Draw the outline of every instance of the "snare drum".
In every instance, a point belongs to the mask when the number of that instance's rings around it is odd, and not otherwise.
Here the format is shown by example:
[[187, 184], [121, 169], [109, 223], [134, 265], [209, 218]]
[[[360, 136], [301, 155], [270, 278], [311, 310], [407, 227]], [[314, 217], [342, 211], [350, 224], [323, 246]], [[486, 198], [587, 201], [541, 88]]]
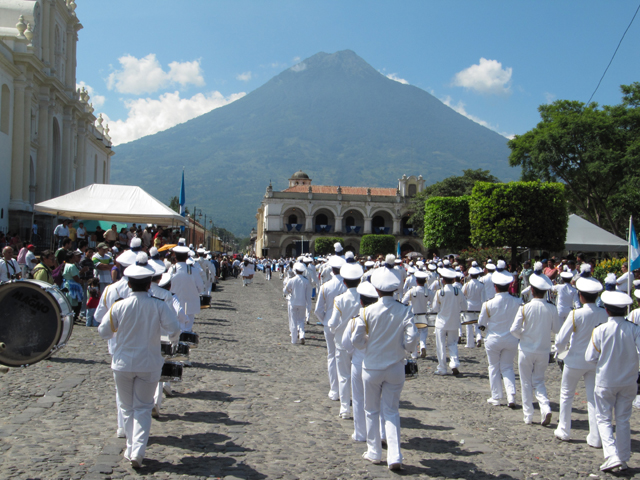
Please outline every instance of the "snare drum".
[[73, 311], [66, 297], [56, 286], [37, 280], [19, 280], [0, 284], [0, 346], [0, 364], [13, 367], [17, 366], [34, 364], [46, 358], [59, 349], [65, 346], [72, 333], [73, 327]]
[[188, 344], [181, 342], [177, 345], [175, 352], [173, 350], [170, 342], [162, 341], [161, 346], [162, 355], [166, 357], [171, 357], [172, 360], [181, 361], [186, 360], [189, 355], [190, 348]]
[[162, 368], [161, 376], [158, 382], [178, 382], [182, 380], [183, 364], [179, 362], [173, 361], [165, 361], [165, 362]]
[[428, 327], [426, 316], [426, 314], [418, 314], [414, 316], [414, 323], [417, 329], [423, 329]]
[[461, 312], [461, 325], [477, 324], [478, 322], [480, 312]]
[[414, 379], [418, 377], [418, 367], [417, 363], [415, 359], [411, 358], [406, 361], [405, 368], [405, 380], [409, 380]]
[[200, 295], [200, 303], [201, 309], [203, 309], [210, 308], [211, 298], [211, 296], [209, 295]]
[[436, 326], [436, 322], [437, 314], [435, 313], [427, 313], [426, 316], [426, 320], [427, 326], [431, 327], [435, 327]]
[[181, 332], [179, 341], [184, 343], [190, 346], [190, 347], [197, 348], [197, 347], [199, 343], [199, 335], [195, 333], [191, 332]]

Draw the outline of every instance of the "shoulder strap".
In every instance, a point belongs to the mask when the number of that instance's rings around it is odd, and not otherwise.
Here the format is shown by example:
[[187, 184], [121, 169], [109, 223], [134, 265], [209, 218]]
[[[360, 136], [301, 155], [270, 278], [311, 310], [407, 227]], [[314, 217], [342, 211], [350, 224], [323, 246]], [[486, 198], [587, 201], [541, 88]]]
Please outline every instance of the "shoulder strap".
[[572, 314], [573, 330], [574, 334], [577, 330], [575, 320], [575, 310], [576, 309], [572, 310]]
[[369, 326], [366, 317], [366, 307], [364, 307], [363, 310], [363, 319], [365, 326], [365, 331], [368, 336], [369, 333]]
[[594, 328], [593, 332], [592, 330], [592, 336], [591, 334], [592, 339], [592, 343], [594, 348], [595, 348], [598, 353], [601, 353], [601, 351], [596, 345], [594, 339], [594, 334], [596, 329]]

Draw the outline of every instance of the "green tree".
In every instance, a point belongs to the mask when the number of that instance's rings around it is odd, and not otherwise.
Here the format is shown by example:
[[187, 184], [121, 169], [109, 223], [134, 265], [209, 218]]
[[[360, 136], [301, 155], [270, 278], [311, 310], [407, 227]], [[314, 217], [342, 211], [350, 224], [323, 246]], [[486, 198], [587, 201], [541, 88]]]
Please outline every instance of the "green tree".
[[[169, 208], [170, 208], [176, 212], [180, 213], [180, 209], [179, 198], [176, 196], [172, 196], [169, 202]], [[189, 212], [188, 207], [186, 207], [185, 210], [186, 214], [190, 213]]]
[[408, 221], [420, 237], [424, 235], [425, 202], [429, 197], [454, 197], [467, 196], [471, 195], [475, 183], [479, 181], [496, 183], [501, 181], [491, 174], [489, 170], [475, 169], [465, 169], [462, 176], [452, 176], [428, 186], [421, 192], [414, 196], [409, 207], [411, 215]]
[[314, 249], [315, 255], [322, 255], [333, 254], [335, 251], [334, 244], [338, 242], [344, 247], [344, 242], [343, 238], [337, 237], [320, 237], [315, 240]]
[[577, 101], [559, 100], [549, 105], [542, 105], [538, 108], [542, 120], [534, 129], [509, 141], [508, 144], [512, 151], [509, 158], [511, 166], [522, 166], [522, 180], [562, 181], [566, 186], [566, 195], [572, 211], [619, 236], [624, 237], [630, 214], [640, 214], [640, 88], [640, 83], [636, 82], [631, 85], [622, 85], [623, 100], [620, 105], [599, 107], [595, 102], [588, 105]]
[[485, 246], [511, 247], [512, 259], [515, 265], [518, 247], [538, 248], [558, 251], [564, 249], [568, 218], [563, 184], [557, 183], [525, 182], [513, 182], [502, 184], [478, 182], [474, 188], [469, 204], [469, 214], [471, 229], [471, 243], [476, 246]]
[[424, 210], [424, 246], [429, 249], [449, 248], [458, 250], [470, 245], [469, 196], [462, 196], [458, 197], [431, 197], [426, 200]]
[[396, 238], [392, 235], [384, 235], [368, 234], [370, 235], [365, 235], [361, 238], [360, 251], [360, 255], [385, 255], [391, 253], [396, 253]]

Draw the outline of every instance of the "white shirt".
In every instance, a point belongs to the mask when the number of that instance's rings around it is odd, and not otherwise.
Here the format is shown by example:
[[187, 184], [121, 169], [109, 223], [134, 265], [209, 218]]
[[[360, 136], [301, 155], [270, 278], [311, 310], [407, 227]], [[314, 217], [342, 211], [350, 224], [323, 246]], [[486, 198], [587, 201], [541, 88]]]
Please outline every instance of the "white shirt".
[[164, 301], [149, 297], [148, 292], [133, 292], [130, 297], [113, 305], [99, 326], [98, 330], [102, 338], [109, 339], [117, 333], [118, 340], [113, 353], [111, 368], [116, 371], [135, 372], [154, 372], [160, 370], [164, 362], [161, 352], [160, 340], [161, 329], [167, 332], [172, 341], [177, 341], [180, 334], [180, 329], [175, 311], [168, 307]]
[[351, 338], [354, 347], [364, 351], [363, 368], [370, 370], [383, 370], [403, 360], [407, 351], [414, 351], [418, 338], [418, 332], [413, 321], [413, 314], [409, 307], [397, 302], [391, 296], [383, 296], [375, 303], [360, 310], [360, 318], [356, 320], [356, 326]]
[[203, 290], [204, 286], [200, 274], [184, 262], [179, 262], [175, 264], [175, 273], [172, 277], [171, 282], [171, 293], [175, 294], [184, 310], [187, 315], [195, 314], [200, 312], [200, 296], [199, 292]]
[[306, 266], [308, 273], [308, 278], [311, 283], [311, 284], [314, 288], [317, 285], [318, 281], [318, 274], [315, 266], [312, 262]]
[[343, 293], [335, 297], [333, 310], [327, 325], [330, 330], [338, 341], [335, 342], [336, 348], [343, 349], [341, 340], [349, 320], [358, 315], [361, 306], [360, 301], [360, 295], [355, 288], [349, 288]]
[[510, 330], [515, 337], [520, 339], [519, 349], [526, 353], [546, 354], [550, 353], [551, 345], [550, 337], [552, 332], [555, 333], [559, 331], [561, 324], [556, 307], [552, 304], [547, 303], [544, 299], [534, 298], [528, 303], [518, 308], [516, 315]]
[[244, 265], [244, 262], [242, 265], [241, 276], [246, 277], [250, 276], [255, 274], [255, 269], [253, 264], [249, 263], [248, 265]]
[[427, 313], [429, 309], [428, 303], [433, 301], [434, 296], [434, 292], [433, 292], [424, 286], [416, 285], [406, 292], [402, 299], [402, 303], [406, 305], [411, 304], [413, 315], [422, 315]]
[[579, 295], [577, 289], [568, 283], [560, 285], [554, 285], [553, 288], [557, 295], [556, 305], [558, 310], [558, 314], [563, 322], [567, 314], [574, 308], [580, 308]]
[[639, 362], [637, 353], [640, 348], [640, 327], [626, 320], [622, 317], [609, 317], [607, 322], [595, 328], [585, 354], [585, 360], [596, 364], [596, 386], [605, 388], [631, 386], [637, 383]]
[[590, 341], [593, 330], [596, 326], [607, 322], [608, 318], [605, 309], [597, 307], [595, 303], [588, 303], [581, 308], [574, 310], [568, 314], [560, 330], [556, 336], [555, 343], [558, 352], [566, 351], [567, 343], [570, 343], [569, 350], [564, 362], [569, 368], [595, 370], [595, 366], [585, 360], [585, 354]]
[[[407, 293], [408, 290], [417, 285], [417, 281], [415, 276], [411, 273], [406, 279], [404, 283], [403, 289], [402, 291], [403, 295]], [[403, 303], [405, 303], [404, 300]]]
[[470, 278], [465, 284], [462, 289], [462, 291], [466, 298], [468, 306], [468, 311], [479, 312], [484, 302], [487, 301], [485, 286], [481, 281], [476, 278]]
[[640, 325], [640, 308], [632, 310], [627, 318], [627, 320], [637, 325]]
[[35, 254], [31, 251], [30, 250], [26, 252], [25, 261], [28, 271], [30, 271], [38, 264]]
[[343, 278], [339, 275], [335, 275], [327, 282], [323, 284], [320, 290], [314, 312], [319, 321], [324, 324], [326, 319], [328, 323], [331, 316], [335, 297], [345, 292], [347, 289], [343, 282]]
[[[626, 272], [621, 275], [621, 276], [617, 278], [616, 285], [616, 290], [618, 291], [627, 292], [628, 286], [628, 280], [629, 274], [630, 273]], [[632, 278], [631, 284], [633, 284], [633, 280]]]
[[69, 231], [68, 227], [64, 226], [62, 225], [64, 224], [61, 224], [57, 225], [54, 231], [54, 235], [60, 237], [68, 237], [69, 235]]
[[311, 297], [312, 293], [312, 288], [308, 279], [301, 275], [296, 275], [284, 284], [283, 294], [288, 295], [288, 300], [290, 305], [293, 306], [306, 307], [310, 312], [312, 305]]
[[15, 274], [21, 273], [21, 269], [19, 265], [15, 259], [11, 259], [7, 262], [4, 258], [0, 258], [0, 282], [6, 281], [10, 280], [12, 275], [17, 275]]
[[482, 306], [478, 322], [478, 325], [487, 327], [486, 339], [492, 336], [501, 337], [511, 337], [510, 330], [517, 312], [522, 303], [521, 299], [512, 296], [506, 292], [496, 293], [494, 298], [485, 302]]
[[492, 280], [492, 272], [489, 272], [480, 279], [483, 284], [484, 284], [485, 290], [485, 295], [487, 300], [494, 298], [495, 294], [496, 294], [493, 281]]
[[434, 299], [432, 303], [432, 312], [437, 313], [436, 322], [436, 328], [440, 328], [446, 330], [458, 330], [460, 326], [460, 313], [467, 310], [467, 302], [465, 297], [461, 290], [453, 287], [452, 285], [447, 284], [435, 292]]

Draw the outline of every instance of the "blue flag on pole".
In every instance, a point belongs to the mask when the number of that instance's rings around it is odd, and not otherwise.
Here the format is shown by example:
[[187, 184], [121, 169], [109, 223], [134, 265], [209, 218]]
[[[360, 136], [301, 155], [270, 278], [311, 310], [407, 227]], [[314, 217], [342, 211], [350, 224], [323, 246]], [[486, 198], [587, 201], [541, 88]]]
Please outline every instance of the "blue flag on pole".
[[398, 240], [397, 245], [397, 253], [396, 257], [399, 259], [401, 259], [401, 254], [400, 243]]
[[631, 218], [630, 222], [629, 247], [629, 271], [631, 272], [639, 268], [640, 268], [640, 250], [637, 237], [633, 223]]
[[[180, 215], [184, 217], [186, 213], [186, 209], [185, 204], [186, 206], [185, 193], [184, 172], [184, 168], [183, 170], [182, 175], [182, 180], [179, 200], [180, 210]], [[180, 231], [184, 232], [185, 227], [183, 226], [182, 226]]]

